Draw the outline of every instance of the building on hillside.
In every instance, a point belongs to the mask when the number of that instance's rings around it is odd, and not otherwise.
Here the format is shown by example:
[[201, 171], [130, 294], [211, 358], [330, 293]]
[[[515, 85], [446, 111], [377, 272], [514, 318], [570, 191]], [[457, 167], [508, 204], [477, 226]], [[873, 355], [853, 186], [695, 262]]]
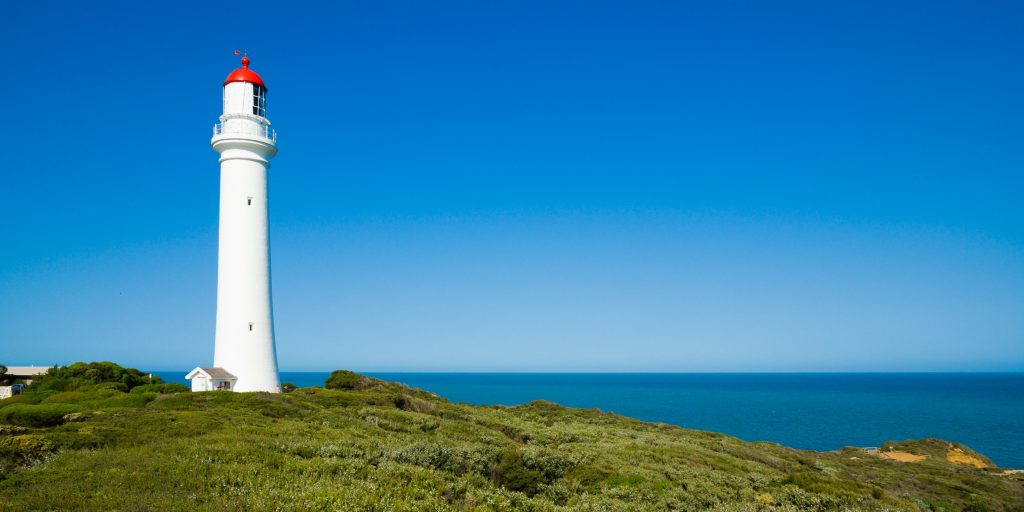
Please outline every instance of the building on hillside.
[[20, 380], [24, 382], [24, 384], [29, 385], [34, 377], [47, 373], [54, 366], [8, 366], [5, 376], [9, 379]]
[[[213, 369], [221, 369], [238, 382], [221, 379], [221, 383], [236, 391], [280, 392], [276, 353], [271, 294], [268, 213], [268, 179], [269, 159], [277, 153], [276, 133], [266, 115], [266, 87], [261, 77], [249, 68], [250, 59], [244, 55], [241, 60], [242, 67], [230, 72], [222, 87], [223, 112], [213, 130], [211, 145], [220, 155], [220, 185], [217, 300]], [[193, 381], [193, 390], [206, 387]]]
[[0, 400], [19, 394], [23, 391], [25, 385], [21, 384], [13, 384], [6, 386], [0, 386]]
[[193, 392], [205, 391], [224, 390], [229, 391], [235, 389], [235, 384], [238, 378], [229, 372], [220, 367], [206, 368], [197, 367], [185, 377], [191, 381]]

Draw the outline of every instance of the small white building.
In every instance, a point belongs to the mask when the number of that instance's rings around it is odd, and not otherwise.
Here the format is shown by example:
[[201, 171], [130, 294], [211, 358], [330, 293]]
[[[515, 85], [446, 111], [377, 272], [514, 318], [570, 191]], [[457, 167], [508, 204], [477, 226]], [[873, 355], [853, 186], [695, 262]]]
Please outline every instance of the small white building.
[[7, 386], [0, 386], [0, 399], [4, 399], [20, 393], [23, 391], [24, 385], [22, 384], [15, 384]]
[[191, 382], [193, 392], [220, 390], [233, 390], [237, 381], [237, 377], [224, 369], [217, 367], [207, 368], [197, 367], [186, 376]]

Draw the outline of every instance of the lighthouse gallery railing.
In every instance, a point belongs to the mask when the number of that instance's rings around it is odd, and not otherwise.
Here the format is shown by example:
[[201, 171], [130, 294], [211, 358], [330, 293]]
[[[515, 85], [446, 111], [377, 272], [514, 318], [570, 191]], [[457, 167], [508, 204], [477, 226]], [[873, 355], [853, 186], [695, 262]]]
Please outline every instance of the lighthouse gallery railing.
[[231, 134], [252, 135], [270, 139], [276, 143], [276, 131], [269, 126], [259, 125], [255, 125], [250, 123], [240, 124], [232, 124], [225, 129], [224, 123], [217, 123], [213, 128], [213, 136], [221, 135], [226, 133]]

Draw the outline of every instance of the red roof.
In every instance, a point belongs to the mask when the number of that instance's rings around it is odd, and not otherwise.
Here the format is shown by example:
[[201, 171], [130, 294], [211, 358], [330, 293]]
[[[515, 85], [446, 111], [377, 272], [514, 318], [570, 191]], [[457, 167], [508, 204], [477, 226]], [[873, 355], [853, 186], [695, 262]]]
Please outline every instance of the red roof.
[[266, 86], [258, 74], [248, 68], [250, 60], [246, 55], [241, 60], [242, 68], [236, 69], [229, 74], [223, 85], [233, 82], [247, 82], [255, 84], [266, 89]]

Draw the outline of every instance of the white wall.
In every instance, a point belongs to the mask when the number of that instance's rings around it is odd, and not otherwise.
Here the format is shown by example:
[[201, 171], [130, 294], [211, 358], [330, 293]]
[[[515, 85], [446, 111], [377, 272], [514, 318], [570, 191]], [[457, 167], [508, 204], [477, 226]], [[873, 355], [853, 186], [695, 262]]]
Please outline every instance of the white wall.
[[240, 114], [253, 115], [253, 89], [256, 85], [246, 82], [231, 82], [224, 86], [223, 91], [223, 114]]

